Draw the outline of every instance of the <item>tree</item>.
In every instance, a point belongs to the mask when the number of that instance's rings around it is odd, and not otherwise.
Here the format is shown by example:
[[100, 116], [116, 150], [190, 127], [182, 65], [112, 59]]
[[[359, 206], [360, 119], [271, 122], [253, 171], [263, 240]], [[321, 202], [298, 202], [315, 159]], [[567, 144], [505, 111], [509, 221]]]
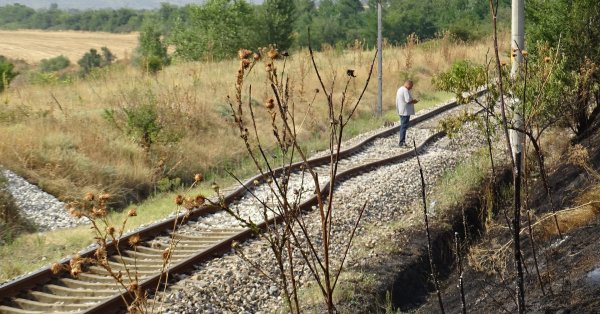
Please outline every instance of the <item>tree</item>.
[[6, 88], [7, 88], [12, 79], [18, 74], [14, 72], [13, 73], [14, 65], [8, 61], [5, 57], [0, 55], [0, 92], [1, 92]]
[[526, 14], [529, 21], [527, 32], [531, 46], [536, 50], [546, 45], [559, 48], [561, 53], [566, 56], [566, 69], [572, 73], [562, 83], [570, 88], [570, 93], [565, 93], [562, 98], [566, 104], [563, 108], [566, 117], [572, 117], [567, 123], [577, 135], [581, 135], [591, 126], [596, 117], [600, 116], [600, 72], [598, 68], [600, 64], [600, 48], [598, 44], [600, 40], [600, 3], [594, 0], [561, 0], [551, 1], [533, 0], [528, 3]]
[[294, 44], [300, 46], [308, 46], [308, 41], [307, 30], [311, 25], [313, 18], [316, 14], [316, 6], [314, 0], [295, 0], [295, 6], [296, 18], [294, 21], [294, 31], [293, 35], [294, 39]]
[[137, 62], [148, 72], [155, 73], [162, 69], [165, 66], [169, 65], [171, 60], [167, 52], [167, 45], [163, 42], [161, 33], [158, 29], [155, 23], [146, 23], [140, 32], [139, 41], [139, 45], [137, 51], [139, 55]]
[[274, 44], [281, 49], [286, 49], [290, 47], [292, 43], [292, 34], [294, 26], [295, 14], [295, 2], [288, 0], [265, 0], [264, 4], [266, 35], [267, 44]]
[[259, 24], [256, 17], [255, 8], [243, 0], [209, 0], [203, 5], [189, 5], [188, 10], [188, 20], [180, 22], [175, 28], [169, 39], [170, 43], [175, 45], [177, 55], [186, 60], [219, 59], [234, 55], [240, 47], [257, 47], [260, 36]]

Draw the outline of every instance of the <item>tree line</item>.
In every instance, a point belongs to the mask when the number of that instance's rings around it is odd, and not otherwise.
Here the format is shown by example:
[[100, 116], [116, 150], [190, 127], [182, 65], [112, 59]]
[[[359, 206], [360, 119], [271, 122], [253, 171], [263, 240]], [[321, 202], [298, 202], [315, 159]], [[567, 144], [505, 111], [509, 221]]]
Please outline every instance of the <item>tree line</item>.
[[[308, 28], [312, 30], [311, 44], [318, 49], [323, 44], [344, 47], [358, 41], [367, 46], [375, 45], [376, 38], [376, 0], [290, 0], [266, 0], [261, 4], [253, 4], [245, 0], [208, 0], [202, 5], [192, 4], [181, 7], [164, 3], [156, 10], [111, 9], [95, 10], [62, 10], [55, 4], [46, 9], [35, 10], [20, 4], [0, 6], [0, 29], [18, 29], [22, 28], [37, 29], [127, 32], [144, 30], [144, 25], [153, 24], [153, 32], [159, 31], [168, 43], [176, 47], [180, 56], [186, 59], [197, 60], [208, 55], [217, 58], [233, 55], [240, 46], [257, 47], [275, 43], [282, 49], [308, 46]], [[431, 1], [409, 0], [382, 0], [383, 10], [384, 37], [391, 43], [402, 43], [411, 32], [424, 39], [433, 37], [440, 32], [449, 31], [460, 39], [468, 40], [480, 37], [489, 32], [487, 4], [481, 1], [463, 0]]]

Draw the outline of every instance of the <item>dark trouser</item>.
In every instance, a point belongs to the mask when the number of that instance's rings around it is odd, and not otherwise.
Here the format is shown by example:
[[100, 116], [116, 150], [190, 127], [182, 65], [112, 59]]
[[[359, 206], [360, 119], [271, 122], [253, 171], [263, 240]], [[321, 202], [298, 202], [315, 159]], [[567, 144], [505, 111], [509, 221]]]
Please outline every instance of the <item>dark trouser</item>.
[[405, 143], [406, 133], [409, 126], [410, 115], [403, 116], [405, 115], [401, 116], [400, 117], [400, 142], [399, 140], [400, 145], [406, 144]]

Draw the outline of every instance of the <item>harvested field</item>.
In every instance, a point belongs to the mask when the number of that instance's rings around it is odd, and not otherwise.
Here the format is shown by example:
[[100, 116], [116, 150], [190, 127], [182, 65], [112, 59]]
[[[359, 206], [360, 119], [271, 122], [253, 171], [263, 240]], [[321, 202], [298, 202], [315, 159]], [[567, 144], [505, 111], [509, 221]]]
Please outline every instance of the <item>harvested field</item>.
[[100, 49], [100, 47], [105, 46], [109, 48], [119, 59], [124, 59], [129, 58], [136, 46], [138, 35], [137, 33], [123, 34], [118, 34], [98, 32], [58, 31], [24, 30], [11, 31], [5, 30], [0, 30], [0, 55], [15, 59], [22, 59], [29, 63], [37, 63], [42, 59], [50, 58], [62, 55], [66, 56], [73, 62], [77, 62], [85, 52], [92, 48]]

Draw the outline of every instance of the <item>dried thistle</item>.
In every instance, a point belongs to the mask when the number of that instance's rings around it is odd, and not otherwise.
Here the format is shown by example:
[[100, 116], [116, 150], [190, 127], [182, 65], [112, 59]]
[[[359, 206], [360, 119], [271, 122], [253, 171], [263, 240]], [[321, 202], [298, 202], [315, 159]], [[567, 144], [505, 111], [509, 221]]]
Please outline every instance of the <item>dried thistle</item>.
[[101, 245], [103, 246], [98, 247], [95, 252], [94, 254], [98, 260], [102, 260], [106, 259], [107, 255], [107, 251], [105, 246]]
[[265, 104], [265, 107], [270, 110], [271, 110], [275, 107], [275, 103], [273, 98], [269, 98]]
[[100, 202], [105, 202], [110, 198], [110, 194], [106, 193], [103, 193], [98, 196]]
[[59, 272], [63, 270], [63, 265], [59, 263], [56, 262], [52, 264], [50, 268], [51, 272], [55, 275], [59, 273]]
[[180, 206], [181, 205], [183, 204], [184, 200], [183, 196], [181, 195], [177, 195], [175, 199], [175, 203]]
[[130, 246], [134, 247], [139, 245], [140, 243], [140, 236], [137, 234], [135, 234], [130, 237], [128, 241]]
[[105, 207], [103, 206], [100, 207], [96, 207], [94, 206], [91, 211], [92, 216], [95, 218], [102, 218], [106, 216], [107, 215], [107, 211]]
[[73, 277], [77, 277], [82, 271], [83, 260], [80, 255], [76, 254], [69, 262], [70, 272]]
[[528, 51], [527, 50], [523, 50], [521, 53], [523, 57], [527, 58], [528, 56]]
[[77, 218], [78, 218], [78, 219], [82, 217], [82, 212], [79, 210], [75, 208], [71, 208], [69, 212], [72, 217]]
[[278, 50], [273, 47], [272, 46], [268, 52], [267, 51], [267, 56], [271, 59], [273, 60], [278, 58], [279, 57], [279, 53]]
[[237, 241], [232, 241], [231, 245], [232, 249], [237, 249], [239, 247], [240, 243]]
[[251, 63], [252, 62], [246, 59], [243, 59], [241, 62], [241, 67], [244, 69], [248, 69], [250, 67]]
[[127, 216], [129, 217], [133, 217], [137, 216], [137, 212], [136, 208], [132, 208], [128, 210]]
[[93, 193], [89, 192], [87, 192], [84, 197], [83, 199], [86, 201], [90, 202], [94, 200], [94, 196], [95, 197]]
[[243, 48], [238, 51], [238, 57], [241, 59], [246, 59], [250, 57], [253, 54], [252, 51], [245, 49], [244, 50]]
[[199, 173], [197, 173], [196, 175], [195, 173], [194, 180], [197, 184], [198, 183], [202, 182], [204, 179], [203, 175]]
[[213, 189], [217, 194], [220, 188], [219, 185], [215, 182], [213, 182], [211, 186], [212, 190]]
[[110, 236], [114, 236], [115, 230], [116, 229], [112, 226], [108, 226], [106, 229], [107, 234], [112, 235]]
[[263, 57], [258, 53], [254, 53], [253, 55], [253, 59], [256, 61], [258, 61]]
[[139, 288], [139, 285], [137, 281], [133, 281], [127, 286], [127, 290], [130, 292], [137, 292]]
[[195, 199], [195, 202], [197, 206], [203, 205], [204, 204], [206, 200], [205, 196], [201, 195], [197, 195]]

